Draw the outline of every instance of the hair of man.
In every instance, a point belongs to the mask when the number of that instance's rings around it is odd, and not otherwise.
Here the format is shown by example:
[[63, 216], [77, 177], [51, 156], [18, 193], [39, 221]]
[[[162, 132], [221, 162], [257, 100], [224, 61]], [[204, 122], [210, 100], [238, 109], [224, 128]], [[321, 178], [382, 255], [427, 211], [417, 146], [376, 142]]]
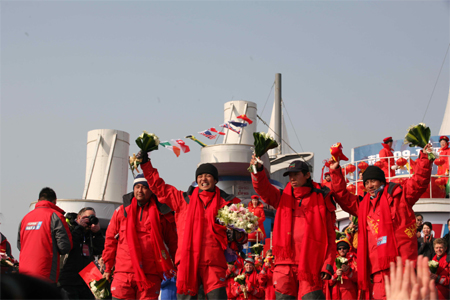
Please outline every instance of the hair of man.
[[57, 198], [56, 194], [54, 190], [48, 187], [45, 187], [40, 191], [39, 196], [39, 200], [46, 200], [52, 202], [56, 200]]

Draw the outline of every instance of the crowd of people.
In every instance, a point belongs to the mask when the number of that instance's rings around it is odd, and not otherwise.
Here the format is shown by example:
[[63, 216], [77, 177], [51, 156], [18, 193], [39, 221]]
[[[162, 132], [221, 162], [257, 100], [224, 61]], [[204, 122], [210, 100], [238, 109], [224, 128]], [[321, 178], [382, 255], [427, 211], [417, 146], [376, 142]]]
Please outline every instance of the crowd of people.
[[[219, 224], [216, 219], [218, 210], [225, 206], [240, 203], [240, 199], [226, 193], [217, 186], [219, 176], [217, 168], [209, 163], [201, 164], [195, 171], [196, 185], [183, 192], [164, 181], [146, 153], [139, 153], [143, 173], [135, 177], [132, 193], [123, 196], [123, 205], [116, 209], [104, 236], [93, 208], [85, 207], [71, 217], [58, 207], [56, 194], [50, 187], [41, 190], [35, 209], [27, 214], [20, 223], [18, 238], [20, 275], [39, 278], [59, 289], [67, 299], [95, 299], [90, 289], [79, 273], [93, 262], [110, 285], [111, 297], [117, 299], [245, 299], [394, 299], [409, 287], [411, 299], [449, 299], [450, 276], [449, 233], [443, 238], [433, 238], [432, 224], [423, 220], [423, 216], [414, 212], [412, 208], [429, 185], [432, 166], [427, 154], [431, 151], [431, 145], [426, 145], [415, 162], [415, 170], [412, 177], [400, 184], [388, 181], [394, 168], [383, 169], [371, 165], [361, 174], [366, 195], [354, 195], [347, 190], [346, 183], [339, 161], [329, 160], [329, 170], [322, 184], [312, 181], [310, 165], [300, 160], [293, 161], [282, 175], [290, 179], [282, 191], [270, 184], [263, 167], [254, 155], [249, 163], [257, 168], [250, 176], [256, 194], [247, 206], [258, 218], [259, 229], [251, 237]], [[276, 209], [272, 238], [271, 249], [260, 254], [245, 254], [242, 247], [249, 241], [262, 241], [267, 236], [263, 224], [265, 218], [262, 201]], [[351, 215], [351, 222], [342, 235], [337, 234], [335, 210], [338, 205]], [[422, 267], [430, 261], [436, 261], [435, 272], [425, 274]], [[388, 158], [392, 139], [386, 138], [384, 149]], [[417, 275], [402, 276], [403, 265], [406, 272], [413, 272], [418, 262]], [[2, 287], [2, 293], [21, 292]], [[2, 245], [9, 250], [6, 238], [2, 235]], [[443, 150], [449, 138], [441, 138]], [[424, 287], [420, 292], [414, 293], [419, 286]], [[405, 280], [405, 285], [398, 285], [399, 280]]]

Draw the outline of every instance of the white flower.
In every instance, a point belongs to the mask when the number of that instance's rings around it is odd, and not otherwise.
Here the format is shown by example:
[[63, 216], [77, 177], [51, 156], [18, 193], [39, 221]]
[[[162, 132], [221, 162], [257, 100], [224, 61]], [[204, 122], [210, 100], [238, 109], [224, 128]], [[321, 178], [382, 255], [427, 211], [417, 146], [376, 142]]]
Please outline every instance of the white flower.
[[438, 261], [432, 261], [434, 260], [428, 262], [429, 267], [433, 267], [434, 268], [438, 267], [439, 263]]
[[348, 262], [348, 259], [344, 257], [340, 257], [338, 258], [342, 264], [344, 264]]

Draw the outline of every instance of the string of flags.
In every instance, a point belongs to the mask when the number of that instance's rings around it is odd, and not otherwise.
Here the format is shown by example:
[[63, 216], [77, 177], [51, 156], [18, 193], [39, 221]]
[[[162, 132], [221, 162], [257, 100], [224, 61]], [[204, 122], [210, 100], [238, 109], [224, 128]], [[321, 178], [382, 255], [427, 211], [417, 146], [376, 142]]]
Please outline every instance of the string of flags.
[[[182, 139], [172, 139], [169, 141], [162, 141], [159, 145], [172, 152], [178, 157], [179, 157], [181, 153], [186, 153], [190, 152], [190, 148], [185, 143]], [[243, 128], [250, 124], [254, 122], [244, 114], [236, 117], [238, 119], [243, 121], [229, 121], [226, 123], [219, 125], [222, 128], [230, 130], [240, 135], [241, 130], [237, 128]], [[224, 136], [226, 133], [219, 131], [216, 128], [212, 127], [211, 128], [199, 132], [197, 132], [210, 140], [216, 139], [219, 136]], [[200, 141], [192, 135], [189, 135], [184, 138], [190, 139], [198, 144], [203, 147], [208, 146]]]

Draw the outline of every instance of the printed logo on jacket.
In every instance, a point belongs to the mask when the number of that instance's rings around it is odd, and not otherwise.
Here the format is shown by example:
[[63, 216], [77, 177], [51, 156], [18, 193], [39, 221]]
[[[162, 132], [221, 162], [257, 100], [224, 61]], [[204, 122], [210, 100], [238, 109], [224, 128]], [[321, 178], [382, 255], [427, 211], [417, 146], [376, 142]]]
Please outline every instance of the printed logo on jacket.
[[27, 223], [25, 230], [39, 230], [42, 224], [42, 221], [38, 222], [31, 222]]

